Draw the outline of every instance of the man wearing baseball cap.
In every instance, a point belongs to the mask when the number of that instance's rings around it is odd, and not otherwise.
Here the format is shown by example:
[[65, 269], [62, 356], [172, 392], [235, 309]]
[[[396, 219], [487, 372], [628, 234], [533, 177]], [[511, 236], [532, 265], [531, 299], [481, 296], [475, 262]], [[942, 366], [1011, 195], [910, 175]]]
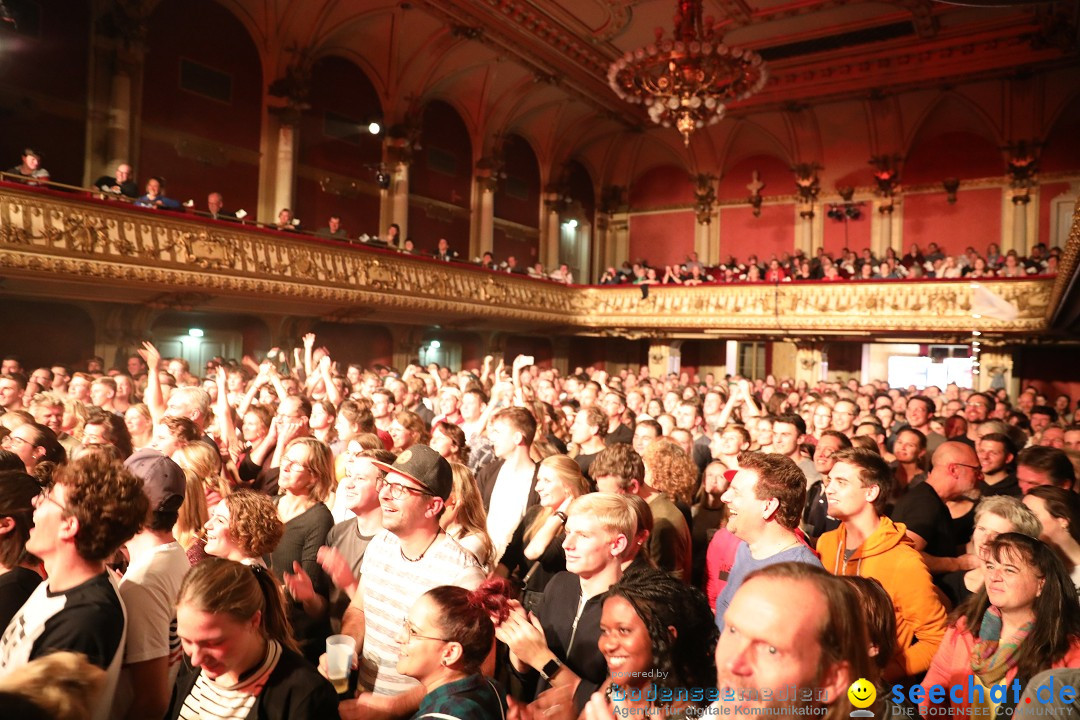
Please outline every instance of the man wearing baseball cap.
[[364, 554], [359, 585], [343, 618], [341, 632], [354, 636], [362, 653], [359, 683], [365, 691], [355, 701], [357, 714], [366, 714], [366, 710], [380, 710], [399, 717], [411, 715], [418, 707], [425, 691], [418, 681], [395, 672], [400, 649], [398, 637], [410, 609], [420, 596], [437, 586], [455, 585], [471, 590], [482, 584], [486, 574], [475, 557], [440, 529], [439, 520], [452, 489], [453, 479], [450, 464], [434, 450], [426, 445], [416, 445], [402, 452], [393, 464], [372, 461], [387, 474], [376, 483], [382, 512], [384, 530], [372, 539]]
[[148, 524], [125, 545], [131, 560], [118, 589], [127, 609], [128, 624], [123, 665], [113, 707], [113, 718], [160, 720], [167, 710], [182, 655], [175, 629], [175, 611], [181, 583], [189, 567], [185, 551], [176, 541], [172, 533], [185, 492], [185, 473], [174, 461], [154, 449], [144, 449], [133, 454], [124, 462], [127, 469], [142, 481], [151, 512]]
[[41, 166], [41, 155], [32, 148], [26, 148], [23, 152], [21, 164], [9, 170], [9, 173], [21, 176], [27, 184], [34, 185], [41, 184], [36, 181], [47, 181], [51, 178], [49, 172]]

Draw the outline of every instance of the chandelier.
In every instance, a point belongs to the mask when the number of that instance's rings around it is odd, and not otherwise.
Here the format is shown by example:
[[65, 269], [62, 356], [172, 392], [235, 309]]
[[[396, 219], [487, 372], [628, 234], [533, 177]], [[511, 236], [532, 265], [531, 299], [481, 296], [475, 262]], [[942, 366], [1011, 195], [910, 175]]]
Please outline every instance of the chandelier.
[[727, 103], [744, 99], [761, 89], [767, 80], [767, 72], [760, 56], [752, 51], [729, 47], [722, 42], [722, 34], [711, 17], [702, 19], [702, 0], [676, 0], [675, 30], [671, 39], [663, 39], [663, 29], [656, 28], [656, 42], [626, 53], [609, 67], [608, 82], [618, 96], [629, 103], [644, 105], [652, 121], [664, 127], [677, 127], [687, 146], [694, 130], [717, 123], [724, 115]]

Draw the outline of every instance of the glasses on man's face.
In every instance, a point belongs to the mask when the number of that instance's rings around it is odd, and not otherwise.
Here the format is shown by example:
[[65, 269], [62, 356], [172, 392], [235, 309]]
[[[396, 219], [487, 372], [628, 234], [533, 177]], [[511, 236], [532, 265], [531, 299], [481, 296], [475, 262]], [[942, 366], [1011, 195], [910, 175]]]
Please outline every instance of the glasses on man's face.
[[65, 513], [70, 514], [69, 508], [58, 501], [53, 497], [55, 486], [43, 488], [41, 493], [34, 497], [32, 503], [35, 508], [39, 507], [46, 501], [53, 503]]
[[404, 484], [389, 482], [384, 478], [380, 478], [376, 483], [376, 492], [381, 493], [384, 488], [388, 488], [391, 499], [399, 500], [409, 495], [426, 495], [433, 496], [433, 493], [426, 490], [410, 487]]
[[403, 643], [408, 643], [414, 638], [431, 640], [441, 642], [451, 642], [448, 639], [422, 634], [407, 619], [403, 622], [402, 629], [402, 636]]
[[976, 475], [981, 476], [982, 472], [981, 466], [977, 465], [966, 464], [957, 462], [954, 462], [953, 465], [969, 468], [975, 471]]

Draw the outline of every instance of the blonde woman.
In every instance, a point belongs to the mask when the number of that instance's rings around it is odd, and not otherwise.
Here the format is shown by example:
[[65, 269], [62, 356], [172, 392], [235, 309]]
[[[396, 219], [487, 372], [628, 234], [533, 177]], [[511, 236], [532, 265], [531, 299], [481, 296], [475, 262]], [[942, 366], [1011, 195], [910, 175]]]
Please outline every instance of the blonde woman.
[[445, 504], [445, 510], [440, 519], [440, 525], [453, 538], [476, 557], [481, 566], [489, 573], [494, 565], [494, 546], [486, 530], [487, 520], [481, 496], [473, 474], [465, 465], [452, 461], [451, 466], [453, 473], [453, 489]]
[[528, 509], [513, 535], [496, 571], [500, 575], [510, 578], [523, 587], [525, 593], [542, 593], [548, 581], [556, 574], [566, 569], [562, 543], [567, 508], [574, 499], [588, 493], [590, 488], [576, 461], [564, 455], [553, 455], [541, 461], [537, 474], [536, 489], [541, 503]]
[[130, 406], [124, 413], [124, 420], [131, 437], [133, 450], [137, 451], [149, 447], [152, 440], [153, 423], [149, 408], [144, 403], [137, 403]]
[[221, 478], [221, 461], [217, 450], [202, 442], [194, 442], [175, 451], [171, 457], [185, 473], [186, 484], [185, 497], [179, 509], [178, 521], [174, 529], [174, 536], [187, 553], [190, 563], [195, 564], [205, 558], [203, 528], [209, 518], [209, 508], [217, 504], [229, 491], [227, 484]]
[[331, 633], [328, 615], [328, 601], [330, 582], [317, 561], [317, 553], [334, 523], [332, 514], [326, 504], [334, 484], [332, 453], [326, 444], [312, 437], [301, 437], [291, 441], [284, 450], [280, 467], [279, 488], [282, 493], [277, 502], [278, 515], [285, 526], [285, 533], [271, 555], [272, 572], [285, 589], [288, 600], [288, 613], [301, 651], [308, 660], [317, 665], [325, 640]]
[[429, 444], [430, 437], [425, 423], [417, 414], [407, 410], [401, 410], [395, 414], [389, 430], [394, 446], [393, 450], [397, 455], [416, 444]]

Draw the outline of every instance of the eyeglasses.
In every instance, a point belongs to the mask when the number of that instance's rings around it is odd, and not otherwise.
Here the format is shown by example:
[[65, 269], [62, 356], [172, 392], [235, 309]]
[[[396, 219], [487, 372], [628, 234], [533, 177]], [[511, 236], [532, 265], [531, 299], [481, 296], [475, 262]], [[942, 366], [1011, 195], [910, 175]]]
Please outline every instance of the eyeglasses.
[[281, 470], [286, 472], [305, 471], [310, 471], [310, 468], [302, 463], [290, 460], [285, 460], [281, 466]]
[[376, 492], [381, 493], [384, 488], [389, 488], [390, 499], [399, 500], [409, 494], [435, 496], [429, 491], [411, 487], [403, 484], [390, 482], [381, 477], [376, 483]]
[[59, 502], [54, 499], [53, 494], [55, 486], [43, 488], [41, 493], [34, 497], [32, 503], [35, 508], [40, 507], [43, 503], [47, 501], [52, 503], [61, 509], [65, 513], [70, 514], [68, 507]]
[[957, 462], [951, 464], [954, 465], [969, 468], [974, 470], [977, 475], [982, 475], [982, 471], [981, 466], [977, 465], [966, 464]]
[[405, 644], [409, 642], [414, 638], [425, 639], [441, 642], [451, 642], [450, 640], [443, 638], [420, 634], [418, 630], [413, 627], [407, 618], [403, 623], [402, 628], [402, 635]]
[[13, 445], [15, 441], [18, 441], [29, 446], [34, 447], [34, 443], [31, 442], [20, 437], [9, 434], [0, 441], [0, 447], [7, 449]]

